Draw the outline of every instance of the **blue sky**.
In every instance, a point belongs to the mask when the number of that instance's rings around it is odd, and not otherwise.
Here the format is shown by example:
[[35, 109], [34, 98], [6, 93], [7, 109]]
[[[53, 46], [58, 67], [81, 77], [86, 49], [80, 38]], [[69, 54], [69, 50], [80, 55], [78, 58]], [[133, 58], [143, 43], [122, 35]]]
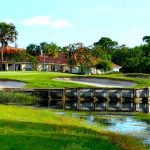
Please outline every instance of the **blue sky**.
[[114, 40], [118, 41], [120, 45], [125, 44], [131, 47], [142, 44], [142, 38], [146, 35], [150, 35], [150, 13], [149, 9], [150, 5], [150, 0], [62, 0], [64, 1], [58, 0], [0, 0], [1, 7], [0, 16], [0, 21], [10, 22], [14, 23], [19, 33], [17, 43], [19, 47], [25, 47], [31, 43], [39, 44], [39, 43], [44, 41], [49, 42], [53, 42], [61, 46], [64, 46], [73, 43], [78, 42], [82, 42], [87, 46], [91, 45], [96, 42], [102, 37], [109, 37]]

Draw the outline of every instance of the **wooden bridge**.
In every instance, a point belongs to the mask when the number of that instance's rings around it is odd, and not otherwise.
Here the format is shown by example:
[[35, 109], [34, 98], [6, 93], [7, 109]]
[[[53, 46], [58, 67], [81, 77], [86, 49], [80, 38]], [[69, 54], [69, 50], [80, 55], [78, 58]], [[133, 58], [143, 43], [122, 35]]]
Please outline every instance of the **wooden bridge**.
[[30, 95], [34, 95], [36, 97], [38, 105], [53, 108], [55, 108], [72, 109], [77, 110], [106, 111], [133, 111], [150, 112], [150, 89], [148, 88], [136, 89], [114, 88], [67, 88], [65, 89], [43, 89], [23, 90], [14, 90], [17, 91], [22, 92]]

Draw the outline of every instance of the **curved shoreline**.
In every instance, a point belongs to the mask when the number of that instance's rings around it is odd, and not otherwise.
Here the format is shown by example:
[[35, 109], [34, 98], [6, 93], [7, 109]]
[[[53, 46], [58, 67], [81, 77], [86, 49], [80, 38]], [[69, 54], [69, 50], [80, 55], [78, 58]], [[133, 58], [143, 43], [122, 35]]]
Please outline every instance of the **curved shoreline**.
[[92, 86], [101, 87], [117, 87], [121, 88], [124, 87], [131, 87], [136, 85], [137, 83], [129, 81], [115, 80], [110, 79], [94, 78], [56, 78], [52, 80], [62, 81], [65, 81], [74, 83], [78, 83]]

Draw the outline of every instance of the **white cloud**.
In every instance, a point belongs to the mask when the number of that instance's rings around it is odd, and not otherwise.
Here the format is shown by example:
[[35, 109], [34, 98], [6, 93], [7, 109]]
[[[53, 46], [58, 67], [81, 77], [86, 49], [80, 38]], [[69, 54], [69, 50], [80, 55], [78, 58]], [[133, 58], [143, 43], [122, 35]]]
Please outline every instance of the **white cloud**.
[[48, 16], [37, 16], [29, 19], [25, 19], [21, 21], [24, 25], [30, 26], [35, 25], [49, 25], [50, 23], [50, 17]]
[[59, 19], [55, 19], [48, 16], [36, 16], [34, 17], [29, 19], [25, 19], [21, 21], [22, 24], [28, 26], [33, 26], [38, 25], [47, 26], [60, 29], [61, 28], [66, 28], [71, 27], [71, 23], [67, 20]]
[[52, 21], [52, 26], [57, 28], [61, 28], [70, 27], [72, 25], [68, 22], [70, 21], [64, 20], [57, 20], [53, 22]]

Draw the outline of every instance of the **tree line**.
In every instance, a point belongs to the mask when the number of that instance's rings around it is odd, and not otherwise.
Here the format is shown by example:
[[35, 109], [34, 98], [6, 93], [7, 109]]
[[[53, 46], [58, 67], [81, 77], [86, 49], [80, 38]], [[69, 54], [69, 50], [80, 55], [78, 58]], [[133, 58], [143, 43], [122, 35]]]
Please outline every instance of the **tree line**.
[[14, 43], [17, 38], [18, 33], [15, 26], [13, 24], [9, 24], [1, 22], [0, 25], [0, 32], [1, 54], [1, 65], [3, 62], [3, 57], [5, 57], [9, 59], [13, 59], [15, 61], [24, 61], [26, 57], [28, 61], [31, 61], [36, 62], [37, 60], [37, 56], [41, 55], [46, 56], [53, 57], [57, 57], [58, 53], [64, 53], [67, 59], [70, 66], [72, 67], [77, 65], [81, 66], [83, 74], [84, 72], [86, 67], [95, 67], [99, 69], [101, 69], [105, 71], [111, 70], [112, 66], [112, 63], [118, 64], [118, 65], [122, 66], [122, 72], [133, 72], [146, 73], [150, 73], [150, 36], [144, 36], [143, 38], [144, 44], [137, 46], [131, 48], [126, 46], [125, 44], [121, 45], [119, 45], [117, 41], [115, 41], [108, 37], [102, 37], [96, 42], [95, 42], [90, 46], [86, 46], [82, 43], [74, 43], [64, 47], [59, 46], [56, 44], [52, 42], [51, 43], [43, 42], [39, 43], [38, 45], [33, 43], [29, 44], [25, 50], [25, 51], [12, 55], [14, 54], [3, 54], [3, 47], [7, 46], [10, 43]]

